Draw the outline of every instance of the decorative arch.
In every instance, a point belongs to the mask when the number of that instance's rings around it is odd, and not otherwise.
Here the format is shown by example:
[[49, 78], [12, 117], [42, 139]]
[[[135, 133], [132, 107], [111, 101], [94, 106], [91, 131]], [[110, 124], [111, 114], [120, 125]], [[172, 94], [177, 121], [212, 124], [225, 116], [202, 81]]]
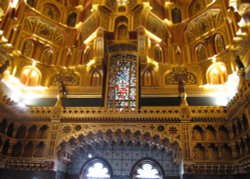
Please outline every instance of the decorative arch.
[[20, 80], [24, 85], [31, 86], [38, 86], [40, 84], [41, 78], [41, 74], [40, 72], [36, 67], [32, 66], [27, 66], [25, 67], [24, 67], [22, 71]]
[[171, 11], [172, 21], [174, 24], [179, 23], [182, 21], [182, 14], [180, 8], [176, 7], [174, 7]]
[[156, 45], [154, 49], [154, 60], [158, 62], [162, 62], [163, 58], [163, 54], [162, 49], [160, 45]]
[[23, 155], [21, 156], [26, 157], [32, 157], [33, 155], [33, 153], [34, 145], [32, 141], [30, 141], [24, 146]]
[[[141, 131], [136, 129], [132, 131], [130, 128], [122, 129], [108, 129], [108, 128], [100, 130], [81, 130], [80, 126], [77, 127], [78, 132], [71, 132], [72, 128], [71, 126], [64, 126], [63, 130], [66, 135], [62, 136], [57, 148], [59, 162], [68, 162], [71, 167], [69, 168], [73, 169], [75, 165], [79, 166], [79, 162], [88, 163], [94, 156], [99, 156], [104, 158], [110, 162], [115, 165], [110, 157], [113, 157], [108, 154], [104, 155], [99, 155], [101, 151], [101, 153], [111, 148], [124, 149], [126, 153], [126, 147], [131, 150], [131, 148], [141, 153], [130, 165], [131, 166], [139, 160], [145, 157], [150, 157], [155, 159], [161, 163], [161, 165], [163, 164], [161, 158], [158, 158], [160, 152], [160, 156], [166, 156], [169, 160], [169, 166], [172, 167], [171, 171], [164, 167], [164, 172], [170, 174], [168, 173], [172, 171], [176, 172], [175, 175], [178, 175], [180, 171], [180, 163], [182, 160], [182, 155], [181, 151], [180, 146], [177, 141], [170, 142], [170, 140], [164, 135], [153, 135], [146, 131]], [[150, 152], [151, 150], [157, 152], [151, 155], [147, 156], [143, 155], [146, 151]], [[129, 176], [131, 172], [131, 167], [127, 167], [126, 171]], [[120, 169], [122, 166], [118, 164]], [[77, 173], [81, 173], [79, 170]], [[81, 152], [81, 155], [78, 153]]]
[[195, 49], [196, 58], [198, 62], [204, 61], [207, 57], [207, 55], [205, 47], [202, 43], [201, 43], [197, 45]]
[[46, 146], [44, 142], [39, 142], [36, 146], [35, 150], [34, 157], [36, 157], [40, 158], [44, 156], [44, 154]]
[[128, 29], [128, 21], [127, 17], [124, 16], [120, 16], [116, 18], [115, 21], [115, 29], [116, 39], [119, 40], [127, 40], [129, 38]]
[[215, 49], [217, 54], [223, 52], [225, 49], [225, 43], [223, 35], [219, 34], [216, 34], [214, 37], [214, 43]]
[[5, 134], [5, 132], [7, 128], [8, 122], [7, 124], [7, 119], [3, 119], [0, 124], [0, 133]]
[[102, 77], [100, 72], [96, 69], [96, 70], [93, 71], [91, 78], [90, 85], [93, 86], [100, 86], [102, 81], [102, 78], [100, 77]]
[[195, 15], [199, 12], [206, 7], [206, 3], [205, 0], [193, 0], [189, 7], [189, 13], [190, 17], [191, 17]]
[[21, 156], [22, 148], [22, 144], [19, 142], [17, 142], [13, 147], [12, 151], [12, 155], [11, 153], [12, 157], [20, 157]]
[[[175, 152], [179, 152], [180, 152], [181, 148], [180, 147], [180, 142], [178, 141], [174, 141], [170, 142], [170, 140], [164, 135], [165, 136], [155, 135], [151, 135], [149, 132], [145, 131], [126, 129], [120, 130], [122, 129], [116, 129], [112, 130], [108, 129], [104, 129], [92, 132], [94, 131], [91, 130], [87, 131], [81, 130], [80, 132], [70, 133], [72, 127], [68, 126], [63, 126], [63, 130], [66, 135], [62, 136], [58, 146], [58, 150], [64, 149], [63, 148], [64, 144], [69, 143], [70, 143], [71, 147], [77, 147], [79, 143], [80, 144], [84, 142], [85, 147], [86, 147], [90, 144], [94, 146], [97, 145], [102, 146], [108, 144], [106, 143], [115, 144], [120, 144], [121, 142], [125, 144], [144, 146], [147, 144], [150, 147], [160, 150], [166, 150], [171, 151], [174, 146], [178, 146], [178, 151], [176, 149]], [[157, 144], [161, 144], [162, 145], [157, 145]], [[84, 146], [80, 146], [78, 147], [82, 147]]]
[[53, 58], [54, 54], [52, 49], [50, 47], [46, 47], [43, 51], [41, 57], [41, 63], [47, 64], [51, 64], [53, 62]]
[[111, 178], [113, 174], [112, 168], [108, 161], [103, 158], [99, 157], [95, 157], [95, 158], [90, 159], [84, 163], [84, 164], [81, 170], [80, 175], [80, 179], [86, 179], [99, 178], [111, 179]]
[[204, 130], [199, 126], [194, 126], [192, 134], [193, 136], [193, 140], [201, 141], [204, 140]]
[[14, 123], [12, 123], [14, 122], [10, 123], [9, 127], [8, 125], [7, 134], [6, 132], [7, 136], [12, 137], [14, 130]]
[[52, 19], [52, 20], [59, 21], [60, 17], [60, 12], [57, 7], [52, 4], [45, 4], [42, 10], [42, 13]]
[[36, 138], [37, 132], [37, 126], [36, 125], [32, 125], [28, 130], [27, 138]]
[[35, 3], [35, 0], [26, 0], [26, 3], [32, 7], [34, 7]]
[[26, 133], [26, 127], [23, 125], [22, 125], [17, 129], [16, 138], [19, 138], [20, 139], [25, 137]]
[[195, 148], [194, 146], [193, 155], [194, 159], [199, 160], [205, 160], [206, 158], [206, 152], [207, 152], [205, 147], [203, 147], [205, 146], [199, 143], [197, 144], [196, 144]]
[[48, 126], [46, 125], [44, 125], [40, 127], [38, 134], [38, 139], [46, 139], [48, 136]]
[[163, 179], [164, 177], [164, 171], [161, 165], [155, 160], [147, 157], [148, 158], [143, 158], [140, 160], [136, 162], [132, 168], [131, 173], [131, 178], [134, 179], [153, 179], [151, 178], [158, 179]]
[[23, 44], [22, 51], [22, 55], [27, 56], [25, 57], [30, 57], [31, 58], [33, 54], [34, 48], [34, 44], [33, 40], [29, 39], [27, 39]]
[[213, 84], [215, 85], [220, 84], [224, 84], [227, 80], [227, 71], [225, 66], [224, 63], [218, 62], [217, 62], [213, 64], [208, 68], [206, 75], [208, 85], [209, 84]]
[[89, 61], [91, 57], [91, 50], [89, 46], [88, 46], [84, 49], [83, 54], [83, 64], [87, 64]]
[[68, 16], [67, 21], [67, 25], [71, 27], [75, 27], [77, 17], [77, 13], [75, 12], [71, 12]]
[[206, 140], [211, 141], [216, 141], [217, 137], [216, 135], [216, 131], [214, 127], [212, 126], [208, 126], [205, 131]]
[[152, 86], [153, 84], [153, 72], [152, 68], [147, 68], [144, 72], [142, 76], [143, 77], [142, 80], [142, 85], [145, 86]]

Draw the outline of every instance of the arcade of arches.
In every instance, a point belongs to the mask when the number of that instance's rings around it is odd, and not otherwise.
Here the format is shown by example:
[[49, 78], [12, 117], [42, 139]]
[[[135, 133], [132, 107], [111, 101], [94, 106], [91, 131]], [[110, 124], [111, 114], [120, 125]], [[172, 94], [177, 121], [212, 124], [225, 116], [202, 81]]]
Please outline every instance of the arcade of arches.
[[115, 179], [226, 178], [250, 178], [250, 18], [250, 0], [244, 0], [30, 0], [0, 0], [0, 178], [15, 179], [19, 178], [32, 179]]

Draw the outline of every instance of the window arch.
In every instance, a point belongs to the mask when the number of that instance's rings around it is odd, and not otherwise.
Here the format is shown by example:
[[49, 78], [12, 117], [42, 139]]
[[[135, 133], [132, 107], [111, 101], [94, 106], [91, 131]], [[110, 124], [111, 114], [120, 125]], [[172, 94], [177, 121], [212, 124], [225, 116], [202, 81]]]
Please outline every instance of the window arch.
[[91, 86], [100, 86], [101, 84], [101, 75], [99, 71], [97, 70], [96, 70], [92, 73], [91, 82]]
[[182, 19], [181, 10], [178, 8], [176, 7], [171, 10], [172, 21], [174, 24], [179, 23], [183, 20]]
[[152, 86], [153, 82], [153, 79], [152, 70], [153, 69], [149, 68], [148, 69], [147, 68], [143, 74], [143, 80], [142, 83], [143, 81], [143, 86]]
[[206, 3], [205, 0], [193, 0], [191, 4], [190, 3], [189, 12], [190, 17], [194, 16], [195, 15], [199, 12], [206, 7]]
[[222, 84], [226, 82], [227, 80], [227, 73], [225, 65], [222, 63], [218, 62], [213, 64], [208, 68], [207, 73], [207, 83], [216, 85], [217, 84]]
[[80, 179], [111, 179], [112, 173], [112, 172], [111, 168], [109, 164], [106, 160], [99, 158], [95, 158], [87, 162], [84, 166], [81, 174]]
[[162, 53], [163, 55], [162, 51], [162, 47], [161, 49], [160, 45], [156, 45], [154, 49], [154, 60], [157, 62], [162, 62], [162, 57], [163, 57]]
[[32, 57], [34, 49], [34, 44], [33, 40], [29, 40], [31, 39], [27, 40], [26, 40], [23, 45], [22, 50], [22, 55], [26, 56], [27, 57]]
[[35, 0], [26, 0], [26, 3], [29, 5], [33, 7], [35, 4]]
[[31, 86], [38, 86], [40, 82], [41, 78], [41, 74], [39, 70], [35, 67], [33, 66], [29, 66], [25, 68], [24, 68], [21, 74], [21, 76], [20, 80], [24, 85]]
[[129, 38], [128, 29], [128, 21], [127, 17], [123, 16], [120, 16], [116, 18], [115, 23], [116, 39], [121, 40], [127, 40]]
[[51, 64], [53, 60], [53, 50], [49, 48], [45, 48], [42, 53], [41, 58], [41, 62], [47, 64]]
[[155, 160], [145, 158], [136, 163], [132, 170], [132, 171], [131, 175], [132, 179], [162, 179], [164, 178], [164, 174], [162, 169], [160, 165], [154, 161]]
[[220, 34], [216, 34], [214, 38], [214, 42], [216, 53], [220, 53], [225, 50], [225, 42], [223, 36]]
[[205, 46], [202, 44], [198, 44], [195, 49], [195, 51], [196, 57], [198, 62], [205, 60], [207, 58]]
[[42, 11], [43, 14], [56, 21], [58, 21], [60, 17], [60, 13], [59, 11], [54, 5], [50, 4], [46, 4]]
[[72, 12], [68, 15], [67, 24], [68, 26], [73, 27], [74, 27], [76, 23], [77, 13], [76, 12]]
[[114, 109], [118, 111], [130, 110], [133, 111], [135, 110], [137, 106], [136, 102], [137, 96], [136, 88], [137, 84], [137, 65], [136, 56], [129, 54], [117, 54], [112, 56], [111, 55], [110, 62], [109, 74], [108, 95], [108, 107]]

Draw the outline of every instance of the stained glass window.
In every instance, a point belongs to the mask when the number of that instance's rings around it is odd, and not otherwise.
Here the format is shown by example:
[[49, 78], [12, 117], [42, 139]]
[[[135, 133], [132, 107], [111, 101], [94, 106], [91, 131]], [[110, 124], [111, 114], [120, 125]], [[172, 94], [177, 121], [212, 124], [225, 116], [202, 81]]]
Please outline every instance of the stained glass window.
[[137, 69], [136, 56], [129, 54], [116, 54], [118, 55], [113, 55], [110, 60], [109, 82], [108, 93], [108, 107], [116, 109], [118, 111], [124, 111], [129, 110], [134, 111], [136, 108], [136, 95], [137, 97], [136, 88], [137, 80], [136, 75]]

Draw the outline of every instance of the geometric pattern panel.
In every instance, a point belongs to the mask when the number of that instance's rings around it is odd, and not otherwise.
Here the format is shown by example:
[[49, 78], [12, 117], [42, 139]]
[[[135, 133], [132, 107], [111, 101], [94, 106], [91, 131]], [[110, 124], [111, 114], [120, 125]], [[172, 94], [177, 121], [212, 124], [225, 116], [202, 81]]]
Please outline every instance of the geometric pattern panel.
[[87, 150], [82, 150], [76, 153], [72, 156], [72, 160], [71, 164], [69, 164], [67, 169], [67, 173], [72, 174], [79, 174], [82, 168], [86, 161], [90, 159], [89, 156], [95, 157], [99, 157], [103, 158], [110, 164], [113, 171], [113, 175], [122, 177], [129, 176], [136, 162], [146, 157], [151, 158], [157, 161], [163, 169], [166, 176], [178, 176], [180, 172], [180, 167], [175, 165], [173, 162], [172, 152], [167, 152], [166, 150], [162, 151], [148, 147], [134, 146], [125, 145], [121, 146], [115, 145], [100, 147], [91, 148]]

